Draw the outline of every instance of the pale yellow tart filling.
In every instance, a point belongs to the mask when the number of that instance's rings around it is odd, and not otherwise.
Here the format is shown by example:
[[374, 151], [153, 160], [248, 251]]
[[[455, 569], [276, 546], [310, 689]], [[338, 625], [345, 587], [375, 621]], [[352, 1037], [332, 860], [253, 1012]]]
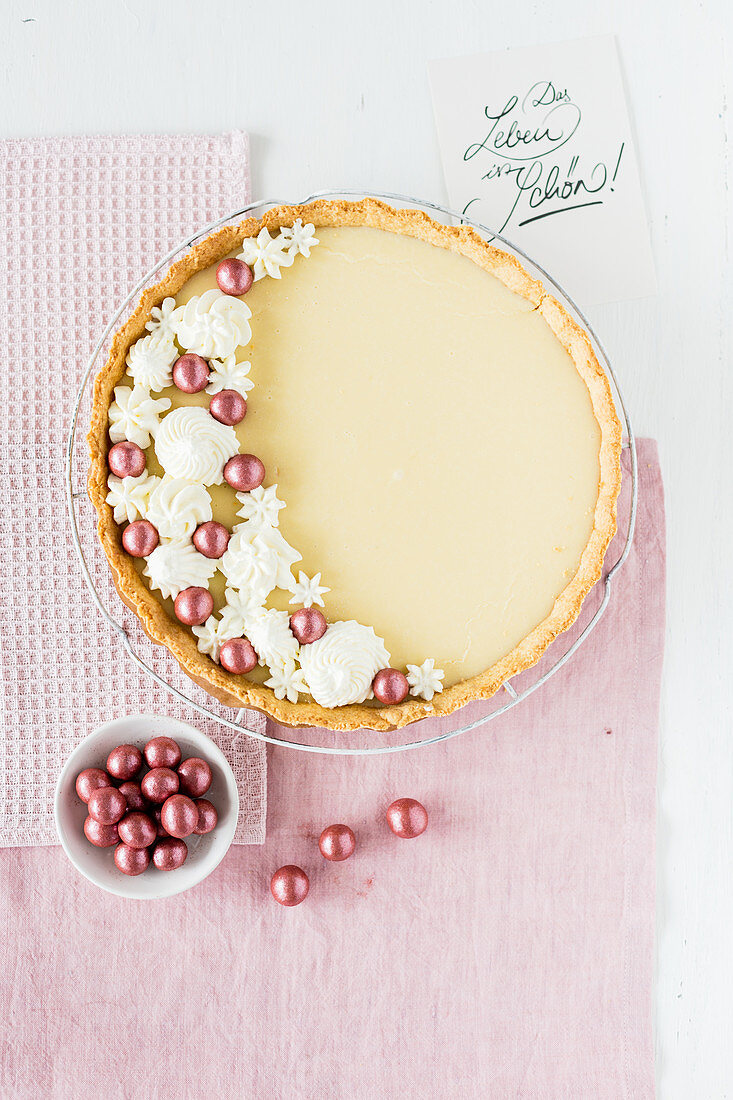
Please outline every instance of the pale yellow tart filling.
[[[515, 264], [502, 279], [460, 252], [428, 242], [423, 232], [388, 231], [389, 218], [369, 218], [373, 225], [343, 224], [332, 214], [316, 227], [319, 244], [275, 277], [260, 277], [243, 298], [251, 312], [251, 341], [236, 351], [236, 360], [251, 362], [247, 415], [234, 429], [242, 452], [256, 454], [266, 465], [265, 486], [277, 485], [279, 532], [302, 556], [293, 573], [320, 574], [327, 621], [354, 620], [374, 628], [398, 670], [432, 657], [444, 674], [443, 691], [429, 706], [407, 696], [405, 720], [452, 709], [474, 696], [491, 694], [500, 685], [485, 678], [473, 695], [459, 686], [503, 664], [510, 675], [512, 655], [535, 632], [538, 641], [513, 663], [525, 668], [576, 614], [583, 596], [597, 576], [614, 521], [620, 435], [605, 379], [580, 331]], [[216, 673], [206, 684], [216, 694], [255, 703], [286, 721], [329, 724], [325, 707], [297, 713], [309, 701], [268, 705], [269, 689], [256, 685], [257, 698], [246, 697], [246, 680], [262, 681], [266, 672], [231, 678], [200, 653], [193, 657], [193, 642], [172, 650], [200, 682], [207, 660]], [[178, 306], [216, 286], [216, 262], [241, 250], [229, 239], [181, 286], [166, 289]], [[332, 723], [339, 728], [403, 724], [399, 707], [384, 709], [367, 702]], [[231, 530], [240, 520], [235, 492], [226, 484], [209, 487], [213, 517]], [[190, 395], [170, 386], [153, 394], [178, 406], [210, 404], [207, 392]], [[133, 572], [116, 568], [118, 587], [127, 598], [147, 584], [138, 561]], [[217, 571], [209, 585], [217, 611], [224, 603], [224, 577]], [[292, 611], [289, 592], [275, 589], [266, 605]], [[146, 450], [148, 473], [162, 475], [152, 443]], [[579, 589], [565, 609], [555, 603], [573, 581]], [[541, 637], [536, 633], [556, 610], [558, 624]], [[119, 368], [109, 384], [132, 385]], [[172, 601], [152, 596], [171, 616]], [[113, 566], [124, 553], [113, 554], [102, 536]], [[153, 620], [141, 614], [154, 638]]]
[[[251, 362], [252, 391], [245, 420], [236, 429], [242, 449], [259, 455], [286, 506], [279, 520], [283, 536], [302, 553], [305, 573], [322, 573], [329, 618], [370, 623], [383, 638], [397, 668], [433, 657], [446, 673], [446, 685], [477, 674], [504, 655], [549, 613], [556, 597], [575, 572], [591, 531], [598, 490], [600, 433], [587, 388], [566, 351], [535, 308], [467, 259], [420, 241], [370, 228], [320, 229], [320, 245], [276, 279], [264, 278], [245, 297], [252, 311], [253, 340], [241, 354]], [[214, 517], [229, 526], [236, 522], [234, 492], [225, 486], [214, 491]], [[197, 274], [176, 297], [177, 304], [216, 285], [214, 267]], [[172, 388], [163, 392], [176, 406], [184, 395]]]

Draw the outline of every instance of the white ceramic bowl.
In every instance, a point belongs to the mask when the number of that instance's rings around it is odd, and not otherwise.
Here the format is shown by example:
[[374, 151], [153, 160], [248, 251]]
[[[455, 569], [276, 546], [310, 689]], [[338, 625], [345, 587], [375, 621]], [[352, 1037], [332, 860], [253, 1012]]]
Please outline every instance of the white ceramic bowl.
[[[232, 843], [238, 817], [239, 801], [237, 786], [232, 769], [220, 750], [208, 737], [184, 722], [163, 716], [141, 715], [121, 718], [105, 724], [89, 735], [73, 752], [60, 773], [56, 787], [54, 808], [56, 825], [61, 844], [73, 865], [94, 884], [116, 895], [138, 899], [158, 899], [172, 896], [198, 884], [217, 867]], [[213, 774], [212, 785], [206, 796], [218, 810], [218, 826], [208, 835], [187, 837], [188, 857], [182, 867], [168, 872], [158, 871], [152, 864], [143, 874], [133, 877], [124, 875], [117, 869], [113, 858], [114, 848], [97, 848], [88, 842], [82, 829], [88, 809], [75, 792], [75, 781], [79, 772], [88, 767], [104, 767], [109, 752], [119, 744], [134, 744], [141, 748], [154, 736], [169, 735], [179, 743], [184, 758], [198, 755], [210, 764]]]

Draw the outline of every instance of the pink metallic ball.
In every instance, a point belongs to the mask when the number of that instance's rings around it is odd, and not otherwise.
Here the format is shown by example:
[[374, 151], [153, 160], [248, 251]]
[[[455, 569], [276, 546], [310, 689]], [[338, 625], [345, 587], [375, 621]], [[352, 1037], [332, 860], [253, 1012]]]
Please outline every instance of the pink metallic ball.
[[182, 758], [181, 749], [175, 740], [166, 736], [157, 736], [149, 741], [144, 747], [144, 756], [149, 768], [165, 768], [176, 769], [180, 763]]
[[191, 835], [198, 825], [199, 812], [192, 799], [183, 794], [174, 794], [163, 803], [161, 814], [161, 823], [171, 837], [184, 838]]
[[112, 825], [117, 823], [127, 810], [126, 798], [115, 787], [97, 788], [92, 792], [87, 803], [89, 816], [102, 825]]
[[163, 804], [168, 798], [177, 793], [179, 786], [179, 780], [177, 774], [169, 768], [163, 767], [155, 767], [144, 776], [141, 782], [141, 787], [144, 797], [155, 804]]
[[165, 871], [171, 871], [180, 868], [187, 858], [188, 850], [187, 846], [183, 840], [178, 838], [168, 837], [158, 841], [153, 850], [153, 863], [158, 870]]
[[151, 522], [143, 519], [134, 521], [126, 526], [122, 534], [122, 544], [127, 553], [136, 558], [148, 557], [159, 544], [159, 535], [157, 530]]
[[248, 292], [254, 282], [252, 270], [244, 261], [233, 258], [229, 258], [220, 262], [216, 270], [216, 279], [218, 287], [223, 293], [234, 296], [239, 296]]
[[280, 868], [273, 874], [270, 885], [272, 895], [279, 904], [290, 907], [298, 905], [305, 900], [309, 890], [309, 878], [302, 869], [294, 865], [287, 865]]
[[372, 684], [372, 690], [377, 700], [385, 704], [398, 704], [405, 699], [409, 691], [409, 684], [406, 676], [399, 670], [392, 668], [384, 668], [377, 672]]
[[235, 390], [225, 389], [214, 395], [210, 400], [209, 411], [212, 417], [221, 423], [230, 426], [238, 425], [244, 418], [247, 411], [247, 403], [245, 398]]
[[330, 861], [340, 862], [349, 858], [354, 852], [356, 844], [355, 836], [351, 828], [343, 824], [335, 824], [324, 829], [319, 839], [319, 848], [324, 858]]
[[214, 602], [211, 593], [203, 587], [194, 586], [182, 590], [176, 597], [174, 603], [175, 614], [179, 620], [186, 625], [199, 625], [205, 622], [213, 612]]
[[253, 670], [258, 662], [258, 655], [249, 641], [245, 638], [227, 640], [221, 647], [219, 655], [220, 664], [226, 670], [236, 675], [244, 674]]
[[142, 765], [142, 752], [136, 747], [129, 744], [122, 744], [113, 749], [108, 756], [106, 766], [108, 771], [116, 780], [129, 780], [136, 774]]
[[133, 477], [139, 477], [146, 469], [146, 459], [144, 451], [135, 443], [128, 441], [121, 441], [113, 445], [108, 452], [108, 465], [111, 473], [120, 478]]
[[290, 628], [297, 641], [302, 645], [313, 643], [325, 634], [327, 627], [327, 622], [322, 612], [314, 607], [299, 609], [290, 616]]
[[147, 801], [143, 798], [140, 783], [129, 780], [120, 784], [118, 789], [125, 797], [129, 811], [140, 811], [144, 809]]
[[86, 838], [92, 844], [97, 847], [103, 848], [110, 847], [118, 843], [118, 829], [116, 824], [110, 825], [103, 825], [88, 816], [85, 821], [83, 827]]
[[109, 775], [101, 769], [97, 768], [85, 768], [77, 777], [75, 787], [77, 795], [84, 803], [88, 803], [91, 793], [97, 789], [112, 786], [112, 781]]
[[210, 559], [220, 559], [226, 551], [230, 540], [230, 532], [224, 525], [216, 521], [207, 521], [199, 526], [193, 534], [193, 543], [198, 552]]
[[237, 491], [248, 492], [261, 485], [265, 477], [265, 467], [261, 460], [252, 454], [237, 454], [228, 460], [224, 468], [223, 474], [227, 483]]
[[155, 823], [147, 814], [140, 812], [132, 812], [127, 814], [118, 822], [118, 832], [121, 841], [133, 848], [145, 848], [149, 846], [156, 840], [157, 830]]
[[141, 874], [148, 868], [150, 861], [149, 853], [146, 848], [135, 848], [121, 842], [115, 849], [114, 861], [118, 869], [123, 873], [130, 876], [135, 876]]
[[428, 814], [424, 806], [416, 800], [411, 798], [400, 798], [392, 803], [387, 810], [386, 815], [389, 826], [393, 833], [400, 838], [407, 839], [416, 838], [426, 830], [428, 822]]
[[178, 772], [181, 792], [194, 799], [203, 796], [208, 790], [212, 781], [212, 770], [209, 764], [201, 758], [193, 757], [185, 760], [179, 765]]
[[192, 394], [200, 392], [205, 389], [209, 381], [209, 365], [205, 359], [194, 353], [189, 352], [177, 359], [172, 370], [173, 382], [178, 389], [186, 393]]
[[208, 799], [203, 798], [196, 800], [195, 804], [198, 812], [198, 820], [197, 825], [193, 832], [197, 835], [205, 835], [212, 831], [216, 826], [218, 822], [218, 813], [215, 807]]

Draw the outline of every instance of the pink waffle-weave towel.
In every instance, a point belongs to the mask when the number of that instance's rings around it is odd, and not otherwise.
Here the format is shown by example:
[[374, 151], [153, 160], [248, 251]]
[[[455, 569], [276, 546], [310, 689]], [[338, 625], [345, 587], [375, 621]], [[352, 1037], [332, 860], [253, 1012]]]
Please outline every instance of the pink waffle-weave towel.
[[[263, 843], [266, 800], [266, 757], [263, 743], [224, 727], [176, 701], [134, 665], [92, 601], [80, 571], [67, 523], [65, 493], [65, 448], [69, 419], [79, 382], [95, 342], [118, 305], [150, 267], [185, 237], [246, 204], [250, 195], [247, 134], [234, 132], [223, 135], [90, 137], [0, 142], [0, 294], [5, 305], [0, 317], [0, 470], [4, 495], [0, 532], [0, 693], [0, 846], [56, 844], [52, 808], [55, 779], [71, 748], [102, 722], [128, 713], [156, 711], [191, 721], [215, 739], [230, 759], [239, 780], [241, 813], [236, 840], [242, 843]], [[191, 686], [166, 653], [157, 650], [150, 658], [159, 673], [190, 695]], [[137, 630], [112, 590], [104, 562], [94, 561], [94, 578], [130, 630]], [[242, 723], [259, 732], [265, 728], [262, 716], [247, 713]]]

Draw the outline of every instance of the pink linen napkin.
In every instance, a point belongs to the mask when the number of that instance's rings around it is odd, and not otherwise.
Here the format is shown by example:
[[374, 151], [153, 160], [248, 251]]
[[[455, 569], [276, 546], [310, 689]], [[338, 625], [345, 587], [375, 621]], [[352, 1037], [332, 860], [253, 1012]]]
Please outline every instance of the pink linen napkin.
[[[502, 718], [442, 745], [376, 758], [332, 758], [278, 748], [270, 753], [269, 831], [263, 849], [232, 849], [215, 874], [191, 893], [159, 903], [127, 902], [103, 893], [78, 876], [60, 850], [0, 852], [0, 1076], [9, 1097], [146, 1096], [186, 1100], [214, 1094], [225, 1100], [401, 1100], [407, 1095], [429, 1100], [650, 1100], [654, 1095], [651, 1007], [653, 942], [656, 738], [664, 626], [664, 504], [655, 443], [645, 440], [639, 446], [640, 501], [637, 537], [604, 619], [576, 655], [548, 684]], [[391, 799], [407, 795], [423, 800], [431, 815], [427, 833], [414, 841], [396, 840], [387, 829], [383, 814]], [[302, 906], [286, 911], [271, 901], [267, 884], [275, 868], [293, 861], [310, 874], [311, 892]], [[357, 853], [344, 864], [325, 864], [316, 843], [325, 825], [344, 821], [357, 833]]]
[[[196, 720], [196, 712], [176, 702], [132, 664], [90, 598], [78, 566], [67, 523], [64, 478], [65, 446], [71, 408], [89, 355], [108, 319], [139, 278], [179, 241], [211, 221], [244, 205], [249, 199], [248, 135], [235, 132], [219, 136], [128, 136], [6, 141], [0, 144], [0, 294], [6, 306], [0, 315], [0, 468], [4, 489], [0, 536], [0, 694], [0, 846], [57, 843], [52, 816], [53, 786], [64, 759], [81, 739], [102, 722], [129, 713], [154, 711]], [[264, 838], [266, 792], [265, 745], [214, 723], [197, 722], [228, 754], [238, 776], [242, 809], [236, 839], [242, 843], [261, 843]], [[180, 688], [189, 683], [168, 656], [159, 651], [153, 659]], [[109, 574], [101, 560], [96, 567], [98, 583], [110, 594]], [[251, 729], [264, 729], [264, 719], [252, 713], [244, 721]]]

